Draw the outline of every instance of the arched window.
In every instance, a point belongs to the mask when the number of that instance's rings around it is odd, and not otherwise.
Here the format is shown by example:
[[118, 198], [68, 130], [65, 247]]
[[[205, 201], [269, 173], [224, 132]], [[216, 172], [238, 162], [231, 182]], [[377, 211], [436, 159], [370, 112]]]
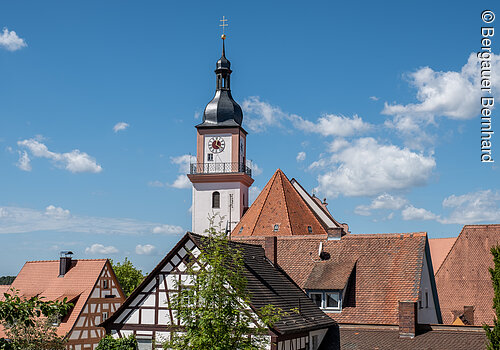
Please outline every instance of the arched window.
[[212, 208], [220, 208], [220, 193], [216, 191], [217, 192], [213, 192], [212, 197]]

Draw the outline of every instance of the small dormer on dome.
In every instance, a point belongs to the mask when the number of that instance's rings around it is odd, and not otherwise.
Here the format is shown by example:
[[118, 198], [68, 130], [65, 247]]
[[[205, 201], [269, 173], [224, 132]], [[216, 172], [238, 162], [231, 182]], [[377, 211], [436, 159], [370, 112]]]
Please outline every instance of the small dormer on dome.
[[230, 87], [230, 76], [232, 72], [230, 68], [231, 64], [229, 60], [225, 56], [225, 36], [222, 37], [223, 43], [222, 54], [221, 58], [217, 61], [215, 70], [216, 78], [216, 90], [214, 98], [208, 103], [204, 111], [203, 118], [203, 122], [197, 126], [198, 128], [225, 127], [241, 127], [243, 116], [242, 108], [236, 103], [232, 97]]

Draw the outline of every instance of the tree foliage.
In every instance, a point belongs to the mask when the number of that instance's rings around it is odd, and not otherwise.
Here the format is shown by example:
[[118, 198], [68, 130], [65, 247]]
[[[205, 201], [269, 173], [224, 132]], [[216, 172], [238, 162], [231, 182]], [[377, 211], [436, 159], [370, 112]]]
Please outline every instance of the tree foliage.
[[200, 255], [190, 263], [187, 269], [188, 276], [192, 276], [181, 284], [177, 283], [178, 293], [174, 296], [172, 306], [186, 331], [174, 333], [172, 338], [163, 345], [165, 349], [228, 350], [235, 350], [239, 349], [252, 350], [265, 348], [267, 330], [267, 326], [277, 321], [280, 317], [277, 308], [270, 305], [258, 311], [261, 322], [255, 325], [252, 313], [248, 306], [250, 301], [250, 297], [246, 289], [247, 281], [244, 275], [244, 264], [242, 252], [232, 247], [223, 232], [218, 232], [214, 229], [212, 219], [212, 227], [207, 232], [209, 237], [204, 237]]
[[141, 270], [135, 268], [130, 260], [126, 256], [123, 263], [117, 262], [115, 265], [111, 259], [112, 266], [115, 273], [122, 289], [127, 297], [131, 294], [136, 287], [143, 281], [144, 277]]
[[0, 285], [11, 285], [14, 280], [17, 277], [15, 276], [0, 276]]
[[487, 348], [489, 350], [500, 350], [500, 246], [498, 245], [491, 248], [491, 253], [493, 256], [494, 264], [494, 268], [489, 268], [490, 273], [494, 291], [493, 307], [495, 310], [495, 316], [493, 322], [493, 328], [485, 324], [483, 326], [486, 332], [487, 337], [489, 341]]
[[30, 298], [20, 297], [17, 291], [11, 289], [10, 293], [4, 293], [4, 300], [0, 302], [0, 321], [4, 327], [8, 342], [3, 339], [0, 343], [0, 349], [17, 350], [53, 350], [65, 348], [65, 338], [57, 335], [56, 331], [59, 320], [74, 306], [70, 303], [68, 303], [66, 298], [62, 301], [45, 301], [42, 297], [34, 296]]
[[138, 346], [136, 338], [132, 335], [124, 338], [114, 339], [111, 335], [107, 335], [107, 336], [100, 340], [96, 350], [137, 350]]

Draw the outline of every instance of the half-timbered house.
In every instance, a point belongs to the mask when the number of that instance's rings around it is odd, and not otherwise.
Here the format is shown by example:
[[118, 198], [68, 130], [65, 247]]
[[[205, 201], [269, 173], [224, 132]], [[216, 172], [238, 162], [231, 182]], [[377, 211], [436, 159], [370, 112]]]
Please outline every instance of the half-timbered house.
[[[20, 296], [28, 298], [35, 296], [42, 297], [46, 300], [61, 300], [65, 298], [74, 305], [67, 315], [61, 319], [57, 329], [57, 335], [66, 337], [67, 341], [66, 350], [94, 350], [105, 333], [103, 328], [97, 326], [109, 317], [117, 310], [124, 300], [125, 296], [114, 273], [109, 260], [105, 259], [87, 260], [73, 259], [69, 256], [62, 256], [60, 260], [46, 261], [27, 261], [11, 286], [18, 291]], [[0, 325], [0, 337], [5, 335]]]
[[[248, 282], [247, 286], [250, 297], [249, 311], [254, 312], [269, 303], [284, 310], [295, 310], [298, 312], [288, 312], [268, 331], [269, 348], [278, 350], [292, 349], [296, 350], [317, 349], [328, 329], [335, 324], [333, 320], [322, 312], [302, 290], [280, 269], [276, 265], [275, 256], [276, 240], [270, 238], [264, 248], [258, 245], [230, 242], [232, 246], [243, 253], [245, 276]], [[203, 244], [202, 236], [188, 232], [146, 278], [142, 283], [112, 316], [101, 325], [116, 338], [135, 334], [139, 344], [139, 349], [161, 348], [161, 344], [170, 338], [173, 332], [183, 331], [180, 322], [176, 317], [172, 301], [173, 294], [178, 292], [182, 285], [181, 281], [186, 281], [189, 277], [186, 270], [188, 262], [196, 262]]]

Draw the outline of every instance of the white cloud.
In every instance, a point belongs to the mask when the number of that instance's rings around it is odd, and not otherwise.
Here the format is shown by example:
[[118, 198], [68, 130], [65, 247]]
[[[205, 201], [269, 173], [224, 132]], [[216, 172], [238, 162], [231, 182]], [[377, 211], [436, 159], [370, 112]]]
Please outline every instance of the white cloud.
[[449, 216], [441, 221], [442, 223], [449, 224], [458, 224], [487, 223], [492, 223], [500, 221], [500, 209], [498, 203], [500, 200], [500, 192], [489, 190], [483, 190], [481, 191], [473, 192], [458, 196], [452, 195], [444, 199], [442, 204], [444, 208], [450, 208], [452, 211]]
[[[390, 104], [386, 102], [382, 114], [392, 115], [394, 119], [385, 121], [385, 126], [399, 130], [407, 140], [409, 135], [421, 138], [413, 141], [415, 147], [424, 142], [432, 142], [431, 137], [424, 132], [421, 128], [435, 123], [436, 117], [446, 117], [451, 119], [462, 120], [474, 118], [480, 113], [480, 98], [481, 94], [479, 62], [477, 56], [473, 53], [459, 72], [453, 71], [439, 72], [426, 66], [408, 75], [409, 82], [417, 91], [416, 95], [417, 103], [410, 103], [405, 105], [396, 103]], [[491, 80], [495, 97], [499, 96], [497, 88], [500, 84], [500, 75], [494, 67], [500, 66], [500, 56], [492, 55], [491, 66]]]
[[306, 158], [306, 152], [301, 151], [301, 152], [298, 153], [296, 157], [297, 162], [301, 162], [305, 160]]
[[330, 114], [326, 114], [318, 118], [316, 122], [309, 121], [297, 115], [284, 112], [278, 107], [265, 102], [261, 101], [259, 97], [249, 97], [243, 101], [242, 107], [246, 115], [246, 124], [250, 130], [257, 132], [261, 132], [272, 126], [281, 127], [285, 121], [291, 122], [294, 127], [299, 130], [308, 132], [317, 133], [323, 136], [351, 136], [358, 133], [362, 133], [371, 129], [372, 125], [363, 121], [359, 116], [355, 115], [352, 118]]
[[191, 183], [186, 174], [190, 172], [190, 164], [196, 162], [196, 157], [187, 154], [176, 157], [172, 157], [171, 160], [172, 163], [178, 165], [178, 170], [180, 174], [177, 177], [175, 181], [171, 184], [169, 186], [180, 189], [184, 189], [191, 188]]
[[247, 166], [252, 170], [252, 174], [253, 176], [257, 176], [261, 175], [263, 171], [262, 168], [259, 167], [258, 164], [252, 161], [247, 160]]
[[371, 196], [395, 190], [403, 190], [413, 187], [425, 185], [431, 175], [436, 163], [433, 157], [413, 152], [406, 148], [400, 148], [392, 144], [388, 145], [381, 144], [372, 138], [360, 138], [330, 156], [312, 164], [310, 168], [322, 168], [328, 172], [318, 175], [319, 186], [315, 189], [315, 193], [323, 193], [328, 196], [337, 196], [341, 194], [345, 196]]
[[105, 246], [101, 244], [96, 243], [91, 246], [86, 248], [85, 251], [86, 254], [115, 254], [119, 252], [119, 250], [113, 246]]
[[257, 198], [261, 191], [261, 189], [257, 186], [254, 185], [249, 188], [249, 204], [253, 203], [253, 201]]
[[15, 51], [27, 46], [27, 45], [24, 39], [20, 38], [15, 31], [10, 31], [6, 28], [3, 28], [3, 32], [0, 35], [0, 47], [2, 47], [9, 51]]
[[298, 129], [308, 132], [317, 133], [323, 136], [334, 136], [345, 137], [366, 132], [372, 129], [372, 125], [363, 121], [359, 116], [355, 115], [351, 118], [343, 116], [339, 116], [331, 114], [325, 114], [315, 122], [308, 121], [298, 116], [290, 116], [294, 126]]
[[268, 103], [260, 101], [259, 97], [254, 96], [248, 98], [243, 101], [242, 106], [243, 111], [245, 112], [246, 124], [249, 129], [254, 132], [261, 132], [266, 130], [270, 126], [282, 126], [281, 121], [286, 118], [288, 118], [288, 114], [284, 112], [278, 107], [273, 106]]
[[129, 126], [129, 124], [125, 122], [118, 122], [118, 123], [114, 125], [113, 130], [116, 133], [123, 130], [127, 129]]
[[377, 101], [380, 99], [378, 97], [374, 96], [370, 96], [369, 99], [373, 101]]
[[34, 138], [32, 138], [16, 142], [19, 147], [23, 147], [28, 149], [34, 157], [45, 158], [52, 160], [56, 166], [62, 167], [73, 173], [89, 172], [94, 173], [98, 173], [102, 171], [102, 167], [96, 163], [95, 159], [84, 152], [77, 150], [77, 149], [67, 153], [58, 153], [49, 151], [46, 145]]
[[60, 207], [56, 207], [52, 205], [48, 205], [50, 206], [47, 206], [45, 211], [45, 215], [51, 216], [57, 218], [65, 218], [69, 216], [70, 215], [70, 211], [66, 209], [64, 209]]
[[200, 119], [201, 115], [202, 117], [202, 112], [199, 110], [198, 110], [194, 112], [194, 119], [196, 120]]
[[26, 151], [22, 151], [24, 152], [19, 152], [20, 156], [20, 157], [16, 165], [18, 168], [24, 171], [31, 171], [32, 169], [31, 165], [31, 161]]
[[0, 218], [5, 218], [9, 216], [9, 214], [7, 210], [8, 209], [6, 209], [2, 207], [0, 207]]
[[[162, 224], [135, 220], [134, 219], [120, 218], [94, 217], [71, 214], [69, 210], [50, 205], [43, 210], [37, 210], [29, 208], [13, 207], [0, 207], [0, 234], [9, 234], [44, 231], [81, 233], [104, 234], [112, 234], [135, 235], [150, 234], [154, 228]], [[178, 227], [180, 232], [183, 230], [178, 226], [171, 227]]]
[[160, 181], [156, 180], [154, 181], [152, 181], [148, 182], [148, 186], [153, 187], [158, 187], [163, 188], [161, 187], [166, 187], [167, 184], [164, 183]]
[[354, 210], [356, 214], [367, 216], [371, 215], [371, 211], [374, 210], [388, 209], [391, 210], [398, 210], [402, 208], [408, 202], [405, 198], [391, 195], [387, 193], [385, 193], [378, 196], [374, 199], [372, 201], [369, 205], [363, 205], [357, 206]]
[[135, 250], [136, 254], [141, 255], [152, 255], [156, 253], [156, 247], [153, 245], [149, 244], [141, 245], [140, 244], [136, 246]]
[[402, 216], [403, 220], [438, 220], [439, 216], [423, 208], [417, 208], [411, 205], [407, 206], [402, 212]]
[[160, 225], [152, 228], [152, 233], [157, 234], [180, 234], [184, 232], [183, 228], [179, 226], [171, 225]]

